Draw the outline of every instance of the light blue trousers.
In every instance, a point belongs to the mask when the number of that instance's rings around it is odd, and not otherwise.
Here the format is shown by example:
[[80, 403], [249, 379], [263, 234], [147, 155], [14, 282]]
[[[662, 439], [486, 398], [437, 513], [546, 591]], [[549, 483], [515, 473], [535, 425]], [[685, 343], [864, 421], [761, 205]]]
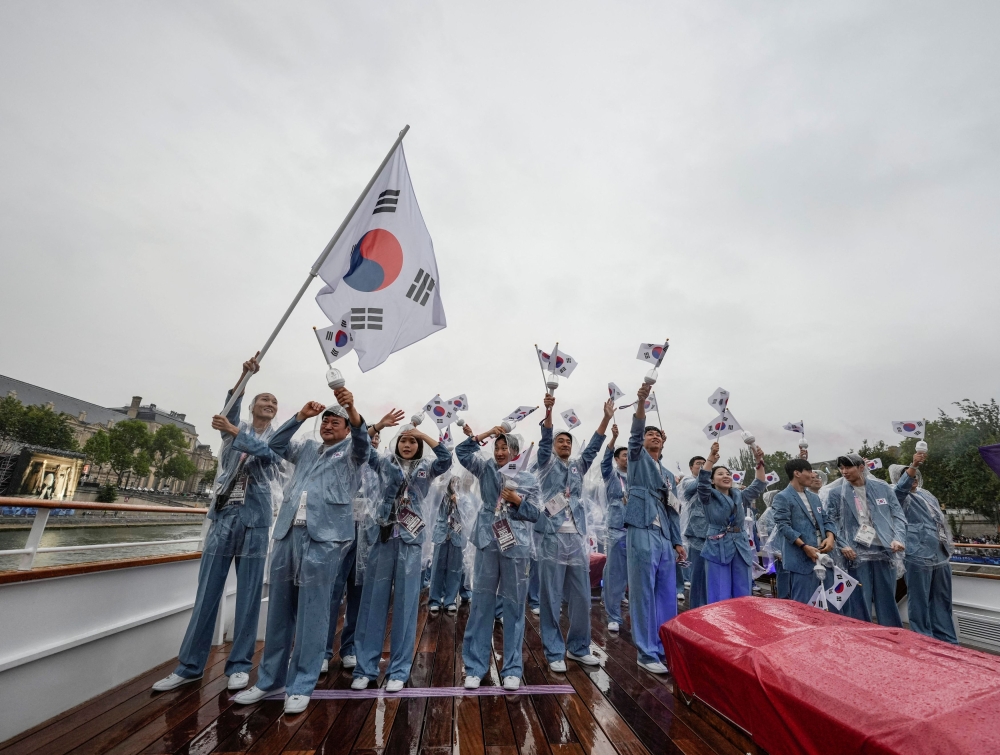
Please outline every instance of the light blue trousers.
[[463, 549], [453, 544], [450, 538], [443, 542], [435, 545], [429, 599], [429, 606], [445, 606], [455, 604], [459, 592], [462, 586], [463, 570]]
[[953, 644], [958, 644], [952, 613], [952, 573], [948, 563], [936, 567], [913, 565], [906, 563], [906, 577], [908, 596], [908, 612], [910, 628], [914, 631]]
[[[803, 574], [791, 572], [782, 569], [783, 580], [787, 587], [788, 593], [787, 597], [794, 601], [806, 604], [811, 600], [819, 584], [819, 580], [814, 573]], [[824, 585], [825, 590], [833, 586], [833, 569], [827, 569]], [[833, 612], [840, 612], [835, 600], [828, 598], [828, 604]], [[780, 560], [775, 563], [780, 564]]]
[[707, 603], [710, 604], [732, 598], [748, 596], [751, 594], [751, 569], [739, 556], [734, 554], [732, 561], [728, 564], [719, 564], [705, 559], [707, 586]]
[[[256, 639], [261, 601], [268, 528], [245, 528], [239, 520], [239, 507], [231, 506], [221, 511], [218, 518], [233, 517], [226, 527], [220, 528], [228, 542], [213, 544], [212, 552], [203, 554], [200, 562], [195, 605], [178, 654], [178, 665], [174, 673], [185, 678], [196, 678], [202, 676], [210, 650], [219, 607], [231, 564], [235, 560], [237, 583], [233, 644], [224, 670], [227, 676], [240, 672], [247, 673], [251, 670]], [[263, 538], [263, 553], [252, 557], [233, 555], [248, 552], [244, 542], [245, 538]]]
[[775, 558], [774, 563], [777, 598], [797, 600], [799, 602], [807, 602], [811, 596], [812, 592], [804, 601], [796, 599], [792, 594], [791, 581], [791, 572], [786, 571], [783, 567], [781, 559]]
[[472, 600], [469, 617], [463, 642], [463, 658], [467, 675], [482, 678], [488, 672], [492, 643], [495, 607], [499, 595], [503, 602], [503, 666], [500, 673], [501, 677], [514, 676], [520, 678], [523, 674], [522, 654], [525, 602], [527, 591], [529, 558], [509, 558], [502, 556], [494, 539], [485, 549], [477, 549], [475, 557]]
[[532, 559], [530, 560], [528, 589], [527, 595], [528, 607], [533, 609], [540, 607], [540, 572], [538, 560]]
[[409, 678], [414, 652], [416, 628], [422, 582], [421, 543], [405, 543], [400, 537], [393, 537], [384, 543], [377, 540], [371, 545], [366, 566], [356, 637], [357, 661], [353, 676], [377, 679], [391, 599], [393, 616], [390, 639], [390, 657], [386, 675], [389, 680], [405, 681]]
[[707, 591], [706, 562], [702, 556], [702, 550], [692, 547], [689, 552], [689, 559], [691, 563], [691, 569], [690, 608], [697, 608], [708, 604]]
[[339, 653], [341, 658], [355, 654], [355, 644], [354, 640], [362, 593], [362, 586], [357, 584], [356, 569], [357, 541], [354, 540], [344, 558], [332, 591], [330, 623], [325, 655], [325, 659], [329, 661], [333, 656], [332, 646], [335, 638], [340, 606], [346, 594], [345, 618], [342, 630]]
[[[288, 695], [311, 695], [319, 676], [329, 634], [330, 607], [334, 580], [353, 541], [323, 544], [330, 553], [328, 571], [332, 578], [328, 580], [318, 580], [299, 585], [288, 579], [272, 581], [270, 585], [265, 647], [256, 685], [261, 689], [267, 691], [285, 687]], [[309, 537], [305, 527], [295, 525], [284, 539], [275, 541], [271, 561], [291, 561], [280, 550], [298, 550]]]
[[[567, 648], [572, 655], [583, 656], [590, 653], [591, 634], [590, 623], [590, 593], [589, 566], [579, 562], [580, 552], [573, 548], [567, 558], [559, 558], [565, 551], [554, 541], [564, 536], [558, 533], [544, 535], [536, 564], [539, 568], [540, 584], [540, 626], [545, 658], [550, 663], [564, 659]], [[561, 607], [565, 599], [569, 624], [567, 637], [565, 641], [560, 626]], [[567, 536], [578, 541], [576, 534]]]
[[855, 567], [848, 570], [861, 584], [862, 591], [856, 589], [847, 603], [843, 614], [852, 615], [847, 609], [853, 606], [853, 610], [858, 611], [857, 595], [861, 597], [860, 614], [852, 617], [871, 622], [871, 609], [873, 602], [877, 621], [881, 626], [902, 627], [902, 622], [895, 599], [896, 577], [896, 568], [894, 562], [869, 560], [856, 562]]
[[626, 536], [624, 531], [609, 530], [608, 542], [605, 566], [603, 574], [602, 597], [609, 622], [623, 623], [621, 605], [624, 598], [628, 582], [628, 569]]
[[630, 526], [626, 528], [629, 597], [629, 606], [632, 638], [637, 650], [638, 661], [644, 663], [663, 662], [665, 658], [663, 647], [658, 636], [659, 626], [677, 615], [674, 549], [670, 542], [658, 528], [642, 528]]

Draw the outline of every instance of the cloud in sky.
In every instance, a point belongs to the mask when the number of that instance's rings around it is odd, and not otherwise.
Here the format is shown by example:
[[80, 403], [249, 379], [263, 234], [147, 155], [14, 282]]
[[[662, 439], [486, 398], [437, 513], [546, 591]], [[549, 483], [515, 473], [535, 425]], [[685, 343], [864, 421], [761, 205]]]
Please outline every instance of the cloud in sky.
[[[49, 2], [0, 4], [0, 311], [4, 324], [0, 372], [105, 405], [124, 405], [133, 394], [188, 414], [205, 437], [242, 360], [259, 348], [400, 128], [412, 124], [405, 146], [415, 190], [436, 248], [449, 327], [363, 376], [352, 363], [344, 371], [369, 419], [396, 405], [411, 413], [433, 395], [469, 394], [472, 426], [484, 428], [518, 405], [540, 403], [543, 389], [532, 345], [560, 342], [582, 365], [557, 393], [557, 411], [574, 407], [590, 433], [610, 379], [632, 394], [646, 368], [634, 359], [638, 343], [670, 336], [672, 345], [657, 388], [671, 461], [708, 449], [700, 428], [713, 416], [704, 399], [720, 384], [732, 392], [732, 410], [765, 448], [794, 449], [796, 437], [779, 429], [788, 420], [805, 419], [815, 458], [828, 458], [863, 439], [892, 439], [890, 420], [933, 415], [954, 400], [995, 397], [1000, 364], [1000, 299], [997, 295], [1000, 108], [996, 5], [857, 3], [811, 6], [759, 2], [663, 4], [344, 4]], [[309, 399], [329, 398], [311, 326], [327, 324], [310, 295], [291, 318], [251, 388], [276, 392], [285, 418]], [[723, 456], [740, 446], [729, 437]]]

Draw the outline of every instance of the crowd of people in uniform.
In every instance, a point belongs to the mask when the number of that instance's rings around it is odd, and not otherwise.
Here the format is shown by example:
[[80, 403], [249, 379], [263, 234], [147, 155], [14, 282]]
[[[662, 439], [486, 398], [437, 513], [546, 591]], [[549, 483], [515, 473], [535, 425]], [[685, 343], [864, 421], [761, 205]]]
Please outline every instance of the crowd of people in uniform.
[[[369, 426], [346, 386], [334, 389], [335, 404], [308, 403], [278, 429], [271, 426], [279, 405], [273, 394], [260, 393], [249, 403], [249, 420], [240, 420], [241, 401], [211, 423], [223, 436], [193, 611], [179, 651], [177, 668], [152, 689], [166, 692], [203, 676], [228, 573], [235, 564], [237, 583], [233, 640], [224, 673], [239, 705], [284, 693], [286, 713], [305, 711], [320, 676], [328, 671], [341, 607], [346, 602], [339, 651], [342, 667], [353, 670], [352, 689], [362, 690], [379, 678], [387, 620], [392, 613], [386, 692], [399, 692], [410, 675], [422, 589], [429, 584], [428, 611], [455, 613], [463, 600], [471, 600], [462, 649], [466, 689], [476, 689], [489, 668], [495, 621], [502, 621], [503, 653], [499, 670], [504, 690], [520, 688], [525, 610], [537, 614], [545, 657], [553, 672], [566, 672], [566, 661], [599, 665], [591, 649], [591, 555], [605, 553], [602, 592], [608, 631], [620, 631], [626, 603], [639, 666], [657, 675], [668, 672], [658, 630], [686, 598], [692, 608], [751, 594], [763, 559], [776, 573], [777, 597], [806, 603], [833, 574], [816, 567], [832, 557], [860, 586], [839, 609], [845, 616], [902, 627], [894, 593], [898, 574], [905, 571], [910, 629], [953, 643], [957, 642], [951, 613], [951, 533], [938, 500], [921, 485], [920, 466], [927, 454], [917, 451], [909, 465], [890, 467], [892, 485], [870, 475], [861, 456], [849, 453], [837, 459], [841, 477], [830, 483], [802, 455], [785, 464], [789, 485], [777, 493], [767, 491], [762, 449], [755, 447], [755, 480], [744, 489], [720, 460], [716, 441], [706, 457], [694, 456], [680, 480], [661, 462], [664, 430], [648, 422], [644, 409], [651, 385], [639, 387], [627, 443], [619, 448], [614, 403], [605, 403], [601, 423], [581, 451], [570, 431], [553, 429], [554, 396], [547, 393], [537, 452], [505, 423], [477, 433], [464, 422], [465, 439], [452, 449], [394, 410]], [[269, 585], [264, 649], [255, 684], [249, 687], [266, 566]], [[318, 418], [310, 437], [292, 439], [309, 418]], [[400, 428], [380, 453], [383, 431]], [[758, 519], [754, 503], [762, 498], [768, 507]], [[244, 375], [259, 369], [253, 358], [244, 364]], [[565, 609], [568, 631], [559, 622]]]

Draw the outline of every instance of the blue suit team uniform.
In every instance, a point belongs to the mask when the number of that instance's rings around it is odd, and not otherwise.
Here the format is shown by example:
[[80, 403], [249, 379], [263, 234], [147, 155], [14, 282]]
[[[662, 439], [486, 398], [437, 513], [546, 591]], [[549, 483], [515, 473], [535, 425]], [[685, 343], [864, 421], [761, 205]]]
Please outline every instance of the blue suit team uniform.
[[[259, 458], [274, 454], [296, 465], [274, 527], [268, 615], [264, 653], [256, 686], [263, 691], [275, 691], [285, 686], [288, 695], [311, 695], [319, 675], [328, 636], [331, 600], [334, 582], [355, 539], [352, 503], [360, 484], [361, 467], [368, 459], [370, 443], [365, 423], [350, 428], [350, 436], [330, 447], [311, 439], [291, 447], [290, 440], [302, 424], [294, 416], [275, 433], [268, 444], [240, 434], [233, 445]], [[304, 525], [293, 524], [304, 499], [307, 520]]]
[[457, 500], [451, 501], [451, 494], [446, 490], [439, 499], [432, 534], [434, 549], [429, 596], [429, 606], [454, 606], [463, 587], [464, 565], [464, 549], [468, 542]]
[[668, 494], [677, 488], [673, 474], [643, 448], [645, 420], [633, 416], [628, 446], [629, 459], [627, 472], [628, 492], [625, 515], [630, 613], [633, 640], [637, 650], [638, 662], [647, 664], [664, 661], [663, 649], [658, 636], [658, 630], [661, 624], [676, 616], [677, 608], [674, 547], [682, 545], [678, 514], [668, 503]]
[[398, 521], [400, 513], [406, 506], [418, 515], [425, 511], [424, 502], [428, 496], [432, 480], [450, 469], [452, 462], [451, 454], [442, 442], [432, 449], [436, 458], [405, 462], [394, 455], [380, 459], [380, 475], [397, 485], [389, 484], [366, 534], [371, 544], [366, 563], [357, 634], [357, 664], [353, 676], [377, 679], [391, 597], [392, 607], [391, 649], [387, 675], [388, 680], [406, 681], [409, 676], [413, 657], [422, 578], [421, 554], [427, 531], [426, 525], [415, 535]]
[[[827, 533], [838, 534], [835, 525], [827, 520], [819, 496], [808, 490], [803, 491], [807, 501], [790, 484], [775, 496], [771, 504], [775, 526], [781, 539], [781, 563], [783, 571], [788, 574], [789, 598], [801, 603], [809, 603], [820, 581], [813, 571], [815, 564], [805, 553], [802, 547], [795, 545], [795, 540], [801, 538], [804, 544], [819, 548]], [[828, 579], [832, 584], [832, 574], [828, 573]]]
[[954, 644], [958, 643], [952, 615], [952, 592], [950, 558], [954, 549], [941, 506], [935, 496], [922, 488], [911, 493], [913, 479], [904, 471], [894, 489], [907, 521], [906, 530], [905, 572], [908, 595], [908, 616], [911, 630]]
[[[463, 657], [467, 675], [482, 678], [488, 670], [491, 652], [494, 616], [498, 592], [503, 602], [503, 660], [500, 677], [523, 676], [522, 649], [524, 630], [524, 616], [533, 523], [539, 518], [537, 479], [529, 472], [518, 472], [514, 479], [523, 502], [517, 507], [499, 503], [503, 476], [492, 459], [483, 459], [478, 453], [479, 446], [473, 438], [468, 438], [454, 449], [459, 463], [479, 480], [481, 504], [470, 539], [476, 548], [471, 609], [463, 642]], [[501, 551], [493, 530], [493, 523], [500, 520], [507, 520], [517, 543], [505, 551]]]
[[[249, 458], [234, 446], [234, 437], [224, 433], [219, 463], [220, 472], [208, 517], [213, 522], [206, 539], [199, 568], [197, 595], [193, 611], [178, 654], [178, 666], [174, 673], [185, 678], [202, 677], [210, 650], [218, 610], [231, 564], [235, 560], [237, 584], [233, 645], [226, 663], [225, 675], [251, 671], [260, 610], [264, 572], [272, 513], [270, 482], [275, 478], [281, 460], [274, 454]], [[240, 420], [241, 395], [226, 417], [243, 433], [264, 442], [275, 433], [270, 425], [258, 436], [251, 424]]]
[[[830, 489], [825, 506], [826, 520], [834, 525], [838, 549], [851, 548], [857, 553], [858, 559], [846, 561], [848, 573], [861, 583], [862, 590], [855, 590], [842, 609], [841, 613], [863, 621], [871, 621], [871, 610], [873, 602], [878, 622], [884, 626], [903, 627], [895, 598], [896, 574], [896, 557], [889, 547], [893, 539], [905, 544], [906, 520], [894, 489], [882, 480], [869, 476], [865, 480], [863, 495], [843, 478]], [[870, 546], [857, 539], [864, 522], [875, 529], [876, 537]]]
[[627, 474], [623, 474], [618, 468], [614, 460], [614, 448], [609, 444], [602, 459], [601, 471], [604, 482], [608, 507], [606, 517], [607, 536], [606, 561], [603, 576], [603, 602], [610, 622], [623, 623], [621, 606], [627, 588], [628, 572], [625, 523], [624, 523], [626, 499], [628, 485]]
[[701, 556], [706, 562], [707, 600], [709, 604], [730, 598], [749, 596], [752, 588], [751, 565], [756, 556], [744, 526], [746, 507], [762, 494], [766, 488], [765, 482], [757, 479], [743, 491], [732, 488], [729, 495], [723, 494], [712, 486], [712, 470], [703, 468], [699, 474], [697, 493], [697, 500], [703, 508], [707, 524], [705, 542]]
[[708, 604], [706, 568], [702, 554], [707, 534], [707, 523], [704, 507], [696, 501], [698, 482], [697, 478], [691, 478], [682, 482], [681, 487], [682, 505], [690, 507], [690, 512], [683, 536], [688, 548], [688, 559], [691, 565], [690, 608], [697, 608]]
[[[587, 516], [582, 497], [584, 476], [592, 464], [605, 440], [605, 435], [595, 433], [580, 456], [563, 461], [553, 453], [553, 429], [542, 424], [535, 471], [541, 492], [541, 511], [535, 526], [540, 583], [540, 626], [545, 656], [550, 663], [563, 660], [567, 649], [576, 657], [590, 654], [590, 605], [589, 548], [587, 542]], [[559, 625], [562, 603], [565, 598], [570, 629], [565, 641]], [[551, 516], [545, 506], [554, 500], [566, 503]]]

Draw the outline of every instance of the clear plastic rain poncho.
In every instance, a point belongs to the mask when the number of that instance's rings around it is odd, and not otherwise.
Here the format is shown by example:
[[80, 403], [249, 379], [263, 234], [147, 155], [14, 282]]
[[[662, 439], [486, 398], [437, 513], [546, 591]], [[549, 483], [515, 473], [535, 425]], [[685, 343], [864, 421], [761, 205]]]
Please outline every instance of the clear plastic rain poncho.
[[[465, 573], [471, 575], [473, 571], [475, 548], [470, 541], [469, 534], [474, 530], [479, 510], [479, 489], [477, 480], [456, 462], [448, 472], [436, 479], [431, 491], [431, 500], [437, 502], [433, 520], [431, 536], [427, 541], [436, 549], [448, 544], [461, 550], [462, 565]], [[432, 551], [431, 558], [435, 558]]]
[[215, 480], [212, 487], [208, 518], [213, 520], [202, 549], [205, 555], [246, 558], [266, 558], [268, 551], [270, 525], [282, 499], [282, 490], [290, 475], [291, 466], [268, 448], [268, 442], [277, 429], [271, 424], [259, 434], [254, 430], [252, 412], [257, 396], [249, 402], [247, 419], [239, 419], [240, 401], [235, 404], [228, 418], [239, 427], [239, 437], [224, 433]]
[[591, 552], [598, 551], [605, 553], [624, 535], [624, 528], [620, 516], [618, 523], [622, 525], [620, 529], [610, 527], [611, 522], [609, 516], [611, 505], [608, 498], [607, 486], [602, 476], [599, 454], [598, 460], [594, 462], [584, 476], [582, 498], [587, 520]]
[[760, 554], [772, 560], [781, 558], [782, 539], [774, 522], [774, 511], [772, 507], [773, 500], [779, 491], [766, 491], [762, 496], [766, 509], [755, 522], [760, 544]]
[[300, 586], [325, 584], [336, 580], [339, 564], [355, 538], [353, 505], [371, 447], [365, 424], [355, 429], [348, 424], [347, 437], [331, 444], [324, 443], [321, 433], [323, 417], [331, 413], [347, 422], [345, 409], [334, 403], [314, 419], [312, 427], [302, 438], [291, 439], [300, 426], [294, 418], [277, 430], [270, 442], [272, 450], [293, 464], [294, 470], [284, 486], [283, 501], [275, 523], [269, 582], [289, 581]]
[[362, 564], [362, 559], [366, 562], [371, 546], [377, 541], [386, 542], [393, 537], [400, 537], [405, 543], [422, 546], [421, 564], [429, 561], [433, 548], [433, 540], [428, 535], [428, 526], [433, 526], [439, 496], [435, 484], [438, 478], [449, 471], [453, 461], [451, 452], [446, 445], [439, 443], [433, 449], [423, 439], [417, 438], [416, 454], [405, 459], [399, 448], [400, 439], [414, 428], [406, 424], [377, 452], [370, 455], [368, 467], [375, 472], [374, 490], [364, 498], [366, 508], [359, 527], [358, 564], [359, 582], [366, 569]]
[[952, 530], [938, 499], [923, 487], [922, 473], [917, 469], [917, 489], [906, 492], [899, 490], [898, 483], [907, 467], [903, 465], [890, 465], [889, 470], [890, 479], [896, 489], [903, 511], [907, 519], [905, 561], [915, 566], [931, 568], [947, 564], [954, 550]]
[[[592, 531], [588, 516], [588, 501], [584, 495], [586, 474], [598, 460], [604, 437], [595, 435], [589, 436], [587, 446], [581, 450], [580, 444], [571, 433], [542, 426], [542, 436], [532, 469], [538, 480], [541, 496], [541, 513], [534, 527], [536, 560], [565, 565], [589, 567], [592, 543], [596, 544], [597, 531]], [[566, 461], [556, 456], [555, 447], [561, 437], [570, 437], [571, 449]]]
[[[906, 521], [893, 488], [885, 482], [871, 475], [866, 468], [862, 467], [865, 483], [865, 495], [863, 499], [856, 495], [854, 486], [843, 476], [821, 488], [818, 494], [823, 504], [826, 517], [835, 525], [838, 533], [834, 553], [834, 562], [839, 566], [849, 566], [862, 561], [890, 561], [897, 564], [897, 571], [902, 568], [902, 554], [895, 554], [890, 547], [891, 540], [905, 541]], [[854, 558], [850, 560], [844, 552], [847, 548], [853, 550]]]

